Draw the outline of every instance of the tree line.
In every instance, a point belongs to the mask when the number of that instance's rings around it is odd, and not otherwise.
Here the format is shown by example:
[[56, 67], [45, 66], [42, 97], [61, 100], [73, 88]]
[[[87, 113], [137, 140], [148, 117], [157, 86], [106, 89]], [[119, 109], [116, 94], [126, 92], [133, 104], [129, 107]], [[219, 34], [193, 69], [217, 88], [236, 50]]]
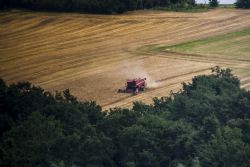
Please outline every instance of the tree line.
[[114, 13], [123, 13], [123, 12], [135, 10], [140, 9], [145, 9], [154, 7], [158, 6], [179, 7], [184, 7], [191, 6], [195, 5], [195, 0], [0, 0], [0, 4], [3, 4], [0, 6], [7, 8], [23, 8], [35, 10], [41, 10], [64, 11], [76, 11], [94, 13], [105, 13], [109, 14]]
[[27, 82], [8, 85], [0, 79], [0, 166], [7, 167], [91, 167], [174, 167], [233, 167], [237, 166], [244, 167], [250, 167], [250, 92], [240, 88], [240, 83], [237, 77], [233, 76], [230, 70], [216, 67], [211, 75], [194, 77], [191, 83], [183, 84], [183, 89], [177, 93], [172, 93], [170, 97], [154, 98], [154, 104], [148, 105], [136, 101], [132, 109], [116, 108], [103, 112], [100, 106], [93, 102], [81, 102], [71, 95], [69, 90], [52, 94]]
[[[146, 9], [156, 7], [166, 7], [171, 9], [186, 8], [191, 8], [197, 6], [196, 1], [194, 0], [52, 0], [0, 0], [0, 9], [13, 8], [19, 8], [35, 10], [58, 11], [80, 12], [109, 14], [116, 13], [123, 13], [127, 11], [131, 11], [141, 9]], [[250, 0], [238, 0], [235, 4], [237, 8], [250, 8]], [[219, 4], [219, 0], [209, 0], [209, 7], [217, 7]]]
[[250, 0], [237, 0], [235, 4], [237, 8], [239, 8], [250, 9]]

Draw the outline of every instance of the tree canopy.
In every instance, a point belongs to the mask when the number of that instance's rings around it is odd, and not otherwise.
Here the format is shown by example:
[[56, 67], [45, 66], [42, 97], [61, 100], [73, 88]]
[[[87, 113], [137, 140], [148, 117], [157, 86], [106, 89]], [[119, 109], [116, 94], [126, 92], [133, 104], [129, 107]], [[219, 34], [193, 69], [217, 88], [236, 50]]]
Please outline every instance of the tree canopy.
[[183, 89], [177, 93], [172, 93], [170, 97], [154, 98], [154, 104], [148, 105], [136, 101], [132, 109], [116, 108], [109, 111], [102, 111], [101, 107], [94, 102], [80, 102], [66, 90], [61, 93], [52, 94], [27, 82], [18, 83], [8, 86], [2, 79], [0, 82], [0, 166], [17, 167], [21, 166], [30, 167], [113, 167], [133, 167], [137, 166], [144, 167], [175, 167], [180, 166], [191, 167], [233, 167], [237, 166], [248, 167], [250, 163], [250, 92], [240, 88], [240, 83], [237, 77], [231, 74], [231, 70], [215, 67], [211, 75], [194, 77], [191, 83], [183, 84]]
[[155, 7], [181, 7], [194, 6], [195, 4], [195, 0], [0, 0], [0, 3], [2, 7], [16, 8], [23, 8], [35, 10], [64, 11], [75, 11], [93, 13], [104, 13], [108, 14], [115, 13], [122, 13], [124, 12], [133, 10], [150, 8]]
[[209, 6], [212, 7], [217, 7], [219, 5], [219, 1], [217, 0], [209, 0]]
[[250, 9], [250, 0], [237, 0], [235, 4], [237, 8], [241, 8]]

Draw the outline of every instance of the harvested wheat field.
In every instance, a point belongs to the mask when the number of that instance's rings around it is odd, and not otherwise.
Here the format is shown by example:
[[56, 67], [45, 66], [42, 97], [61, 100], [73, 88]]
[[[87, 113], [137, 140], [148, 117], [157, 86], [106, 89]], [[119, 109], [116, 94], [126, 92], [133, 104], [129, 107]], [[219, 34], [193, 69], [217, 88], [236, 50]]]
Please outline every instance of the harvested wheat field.
[[[141, 11], [133, 12], [122, 15], [95, 15], [83, 14], [53, 13], [14, 11], [0, 13], [0, 77], [7, 81], [9, 84], [20, 81], [29, 81], [49, 91], [61, 91], [68, 88], [71, 90], [72, 94], [77, 96], [79, 100], [94, 100], [105, 109], [112, 107], [130, 107], [133, 101], [138, 100], [147, 103], [152, 102], [152, 97], [159, 97], [168, 95], [171, 90], [176, 91], [181, 88], [181, 83], [190, 81], [192, 77], [202, 74], [208, 74], [211, 67], [218, 65], [235, 68], [245, 83], [245, 87], [248, 87], [250, 83], [248, 67], [250, 67], [249, 59], [239, 59], [236, 57], [215, 59], [209, 58], [210, 54], [206, 54], [202, 57], [192, 56], [188, 53], [184, 52], [180, 53], [163, 51], [157, 52], [147, 52], [147, 46], [168, 46], [241, 30], [245, 29], [250, 27], [250, 10], [223, 9], [217, 9], [201, 13], [184, 13], [153, 11]], [[118, 89], [124, 86], [126, 79], [136, 77], [148, 77], [148, 89], [144, 92], [136, 96], [129, 94], [116, 93]]]

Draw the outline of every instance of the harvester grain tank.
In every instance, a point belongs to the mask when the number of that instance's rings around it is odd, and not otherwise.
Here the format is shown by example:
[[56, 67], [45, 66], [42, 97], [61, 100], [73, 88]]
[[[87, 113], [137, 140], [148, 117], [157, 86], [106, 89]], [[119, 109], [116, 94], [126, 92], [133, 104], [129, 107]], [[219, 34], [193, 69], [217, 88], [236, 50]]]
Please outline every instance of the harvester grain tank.
[[146, 87], [146, 78], [138, 78], [134, 79], [131, 79], [127, 80], [125, 89], [119, 89], [118, 92], [127, 93], [132, 93], [136, 95], [137, 94], [141, 91], [144, 91]]

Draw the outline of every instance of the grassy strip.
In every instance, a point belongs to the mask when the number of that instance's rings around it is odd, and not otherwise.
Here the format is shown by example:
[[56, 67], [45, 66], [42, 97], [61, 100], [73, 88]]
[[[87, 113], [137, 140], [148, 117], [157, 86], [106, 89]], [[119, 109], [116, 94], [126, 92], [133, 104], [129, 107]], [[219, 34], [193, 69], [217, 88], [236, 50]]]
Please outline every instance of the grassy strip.
[[193, 41], [189, 42], [182, 43], [170, 46], [164, 46], [166, 45], [161, 46], [157, 45], [149, 45], [139, 49], [141, 50], [139, 51], [154, 52], [160, 52], [168, 49], [169, 50], [187, 51], [191, 50], [196, 47], [213, 43], [222, 41], [227, 40], [238, 37], [248, 35], [250, 35], [250, 28], [230, 33], [227, 34], [210, 37], [204, 39], [198, 40]]
[[235, 8], [235, 5], [233, 4], [219, 4], [219, 8], [232, 8], [230, 9]]
[[[210, 10], [210, 9], [214, 9], [215, 8], [211, 8], [209, 5], [205, 4], [199, 4], [195, 6], [179, 7], [155, 7], [152, 9], [156, 10], [167, 11], [182, 12], [193, 13], [206, 12]], [[229, 9], [235, 8], [235, 5], [233, 4], [221, 4], [217, 7], [220, 8], [231, 8]]]
[[212, 8], [210, 8], [207, 6], [190, 6], [186, 7], [177, 7], [179, 8], [175, 7], [158, 7], [152, 8], [155, 10], [168, 11], [181, 12], [194, 13], [205, 12]]

